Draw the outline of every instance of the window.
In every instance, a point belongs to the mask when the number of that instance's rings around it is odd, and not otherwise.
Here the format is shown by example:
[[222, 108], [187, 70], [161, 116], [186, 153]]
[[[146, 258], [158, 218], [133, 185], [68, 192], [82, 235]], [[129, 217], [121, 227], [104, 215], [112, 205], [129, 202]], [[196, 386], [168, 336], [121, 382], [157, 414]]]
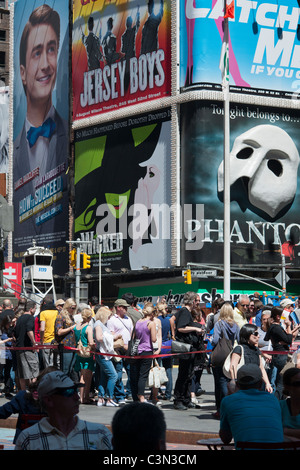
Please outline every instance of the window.
[[4, 51], [0, 51], [0, 67], [5, 67], [5, 53]]
[[6, 31], [4, 30], [0, 30], [0, 41], [5, 41], [6, 39]]

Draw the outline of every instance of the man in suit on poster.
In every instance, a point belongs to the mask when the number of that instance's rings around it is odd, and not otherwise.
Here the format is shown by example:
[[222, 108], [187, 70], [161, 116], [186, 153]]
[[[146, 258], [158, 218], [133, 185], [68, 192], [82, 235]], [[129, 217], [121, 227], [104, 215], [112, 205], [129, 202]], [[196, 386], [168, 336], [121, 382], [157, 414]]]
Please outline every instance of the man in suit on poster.
[[[57, 61], [60, 38], [60, 19], [59, 14], [47, 5], [45, 4], [33, 10], [23, 31], [20, 43], [20, 74], [26, 98], [27, 106], [26, 118], [22, 130], [14, 142], [14, 198], [17, 222], [15, 226], [18, 236], [32, 236], [44, 231], [43, 225], [36, 216], [41, 211], [34, 211], [21, 219], [23, 201], [27, 201], [29, 196], [33, 199], [37, 200], [36, 190], [45, 183], [60, 175], [63, 177], [59, 180], [62, 185], [54, 190], [55, 197], [48, 203], [53, 210], [43, 220], [53, 219], [46, 231], [50, 233], [54, 233], [53, 224], [58, 224], [58, 219], [63, 217], [63, 211], [61, 203], [53, 208], [53, 202], [62, 198], [62, 190], [66, 191], [66, 183], [61, 183], [65, 178], [68, 150], [68, 126], [66, 121], [59, 115], [52, 102], [52, 93], [55, 85], [57, 74]], [[17, 225], [22, 221], [21, 228], [22, 233], [18, 233]], [[59, 230], [64, 224], [59, 224]], [[27, 208], [31, 207], [28, 202]]]

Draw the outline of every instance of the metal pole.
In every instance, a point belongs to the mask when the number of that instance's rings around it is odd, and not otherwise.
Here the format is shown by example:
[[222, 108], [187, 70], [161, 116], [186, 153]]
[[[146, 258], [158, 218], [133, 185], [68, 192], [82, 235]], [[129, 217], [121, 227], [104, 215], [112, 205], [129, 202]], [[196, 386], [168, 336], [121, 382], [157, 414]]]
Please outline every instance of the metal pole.
[[[229, 100], [229, 80], [223, 80], [224, 113], [224, 190], [224, 300], [226, 301], [230, 300], [230, 292], [231, 288], [230, 277], [230, 164], [229, 160], [230, 148], [230, 130], [229, 111], [230, 107]], [[224, 18], [224, 37], [223, 41], [225, 41], [228, 54], [228, 18]], [[229, 68], [229, 55], [227, 58]]]
[[[81, 247], [79, 243], [78, 242], [76, 249], [76, 262], [75, 281], [75, 300], [77, 305], [79, 304], [80, 300], [80, 278], [81, 274], [80, 269], [80, 263]], [[78, 237], [77, 241], [80, 242], [80, 240]]]
[[102, 275], [101, 257], [102, 253], [102, 244], [100, 244], [99, 251], [99, 305], [101, 305], [102, 291], [101, 292]]

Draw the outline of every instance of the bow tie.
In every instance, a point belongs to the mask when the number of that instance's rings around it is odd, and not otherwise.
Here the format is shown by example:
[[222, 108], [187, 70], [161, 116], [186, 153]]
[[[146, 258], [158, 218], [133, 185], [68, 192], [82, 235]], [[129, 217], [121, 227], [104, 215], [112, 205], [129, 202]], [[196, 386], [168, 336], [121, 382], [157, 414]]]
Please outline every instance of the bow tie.
[[38, 127], [32, 127], [28, 130], [27, 134], [27, 138], [29, 143], [30, 148], [34, 146], [37, 140], [40, 136], [45, 137], [49, 139], [52, 135], [55, 130], [56, 126], [55, 122], [50, 118], [48, 118], [43, 124], [42, 126]]

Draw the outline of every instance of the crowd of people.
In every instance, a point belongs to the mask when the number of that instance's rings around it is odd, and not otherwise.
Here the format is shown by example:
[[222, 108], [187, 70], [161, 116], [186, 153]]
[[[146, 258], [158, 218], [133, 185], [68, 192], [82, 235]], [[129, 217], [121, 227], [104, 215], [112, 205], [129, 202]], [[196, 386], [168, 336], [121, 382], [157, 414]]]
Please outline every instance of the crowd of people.
[[[204, 368], [213, 373], [216, 410], [213, 417], [220, 420], [220, 436], [227, 443], [230, 436], [236, 439], [232, 417], [226, 409], [235, 406], [235, 397], [241, 399], [245, 394], [236, 394], [246, 385], [263, 393], [263, 401], [272, 396], [273, 406], [281, 412], [287, 422], [288, 435], [297, 438], [300, 428], [299, 405], [294, 383], [300, 368], [300, 354], [295, 353], [291, 359], [290, 347], [300, 333], [300, 300], [283, 299], [278, 306], [264, 305], [257, 294], [252, 297], [240, 295], [236, 305], [221, 298], [214, 299], [209, 310], [200, 306], [200, 295], [194, 292], [187, 292], [180, 307], [168, 306], [164, 297], [156, 303], [146, 302], [141, 309], [132, 293], [128, 293], [116, 300], [111, 308], [99, 304], [97, 298], [91, 298], [88, 303], [77, 304], [73, 298], [56, 300], [55, 304], [51, 298], [45, 297], [36, 313], [37, 306], [35, 302], [21, 298], [14, 309], [10, 300], [4, 299], [0, 316], [1, 342], [1, 373], [4, 386], [2, 394], [9, 400], [0, 407], [0, 418], [4, 419], [14, 413], [20, 413], [15, 442], [24, 424], [22, 416], [29, 414], [39, 416], [38, 420], [49, 417], [49, 408], [54, 410], [55, 399], [49, 391], [51, 387], [59, 397], [70, 398], [76, 392], [75, 409], [80, 404], [126, 408], [130, 402], [159, 406], [163, 400], [170, 400], [174, 409], [182, 411], [200, 406], [197, 397], [206, 392], [201, 389], [201, 376]], [[81, 433], [90, 432], [100, 441], [99, 448], [110, 448], [106, 431], [92, 428], [87, 431], [86, 424], [81, 423]], [[156, 364], [164, 368], [167, 378], [162, 384], [149, 384], [149, 373]], [[173, 341], [190, 345], [189, 352], [178, 355], [171, 354]], [[42, 407], [40, 382], [49, 375]], [[135, 341], [137, 358], [132, 359], [132, 345]], [[172, 373], [174, 364], [178, 366], [175, 384]], [[73, 430], [76, 422], [67, 422], [64, 426]], [[286, 436], [284, 423], [278, 436]], [[49, 382], [55, 374], [57, 387]], [[56, 410], [52, 425], [60, 418]], [[47, 421], [44, 433], [50, 427]], [[290, 427], [296, 429], [295, 433], [290, 431]]]

